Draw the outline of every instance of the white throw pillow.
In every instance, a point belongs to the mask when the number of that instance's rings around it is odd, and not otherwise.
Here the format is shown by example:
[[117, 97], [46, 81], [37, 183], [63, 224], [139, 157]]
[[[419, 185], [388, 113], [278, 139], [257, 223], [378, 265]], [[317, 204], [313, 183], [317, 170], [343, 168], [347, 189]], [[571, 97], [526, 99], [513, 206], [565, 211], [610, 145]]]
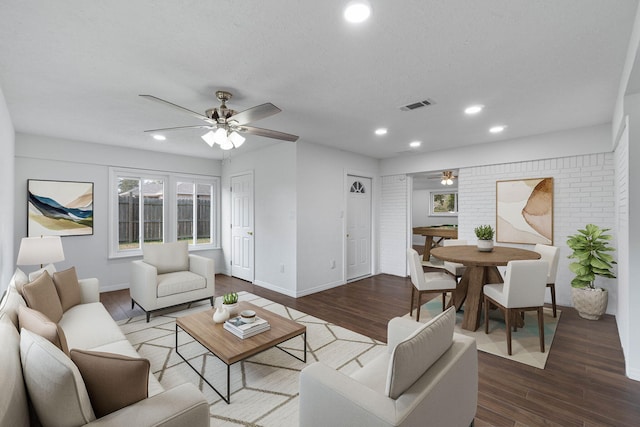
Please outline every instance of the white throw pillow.
[[392, 399], [396, 399], [401, 395], [423, 375], [451, 346], [455, 324], [456, 315], [455, 308], [451, 307], [417, 330], [394, 348], [390, 358], [386, 383], [385, 394]]
[[95, 417], [85, 385], [78, 369], [68, 357], [53, 344], [44, 338], [25, 329], [21, 329], [20, 350], [24, 380], [27, 387], [28, 393], [37, 415], [43, 427], [55, 426], [62, 427], [83, 425], [94, 420]]
[[48, 264], [48, 265], [40, 269], [33, 272], [29, 273], [29, 281], [31, 282], [35, 280], [37, 278], [45, 271], [47, 271], [52, 278], [54, 276], [53, 275], [56, 271], [56, 267], [52, 264]]

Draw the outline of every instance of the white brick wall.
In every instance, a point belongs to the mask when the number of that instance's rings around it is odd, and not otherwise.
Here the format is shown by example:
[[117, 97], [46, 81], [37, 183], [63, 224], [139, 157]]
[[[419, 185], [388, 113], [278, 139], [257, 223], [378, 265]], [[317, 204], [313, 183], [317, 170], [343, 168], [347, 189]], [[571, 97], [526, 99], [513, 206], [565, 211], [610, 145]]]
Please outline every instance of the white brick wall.
[[380, 272], [401, 276], [407, 276], [406, 263], [406, 250], [408, 243], [408, 217], [407, 212], [408, 200], [407, 177], [403, 175], [382, 176], [379, 223], [380, 261]]
[[[573, 275], [568, 269], [570, 249], [566, 245], [567, 237], [591, 222], [601, 227], [610, 228], [615, 237], [616, 216], [615, 167], [613, 152], [598, 154], [466, 168], [459, 170], [459, 237], [470, 242], [477, 241], [472, 229], [481, 224], [491, 224], [495, 229], [496, 181], [515, 179], [554, 177], [554, 183], [554, 245], [560, 247], [560, 258], [556, 286], [557, 301], [559, 305], [571, 306], [570, 282]], [[617, 305], [617, 288], [615, 280], [598, 278], [597, 284], [609, 290], [609, 304], [607, 312], [615, 314]], [[531, 249], [533, 245], [508, 245], [527, 249]], [[615, 239], [611, 244], [616, 247]]]

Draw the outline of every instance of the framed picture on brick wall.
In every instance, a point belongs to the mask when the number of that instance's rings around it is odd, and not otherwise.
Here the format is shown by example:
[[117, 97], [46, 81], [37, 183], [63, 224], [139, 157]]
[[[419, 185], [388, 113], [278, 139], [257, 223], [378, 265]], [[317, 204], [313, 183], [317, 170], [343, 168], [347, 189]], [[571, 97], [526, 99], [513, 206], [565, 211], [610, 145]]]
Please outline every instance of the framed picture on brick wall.
[[496, 182], [496, 241], [505, 243], [542, 244], [553, 245], [553, 178], [531, 178]]

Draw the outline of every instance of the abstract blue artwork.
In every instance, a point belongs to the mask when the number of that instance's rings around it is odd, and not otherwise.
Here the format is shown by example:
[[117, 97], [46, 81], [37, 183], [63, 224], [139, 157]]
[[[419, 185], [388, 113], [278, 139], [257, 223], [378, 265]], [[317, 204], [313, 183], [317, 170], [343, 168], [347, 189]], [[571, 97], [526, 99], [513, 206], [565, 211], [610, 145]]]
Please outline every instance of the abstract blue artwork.
[[45, 180], [28, 180], [28, 236], [56, 236], [89, 235], [93, 234], [93, 183], [87, 182], [53, 181]]

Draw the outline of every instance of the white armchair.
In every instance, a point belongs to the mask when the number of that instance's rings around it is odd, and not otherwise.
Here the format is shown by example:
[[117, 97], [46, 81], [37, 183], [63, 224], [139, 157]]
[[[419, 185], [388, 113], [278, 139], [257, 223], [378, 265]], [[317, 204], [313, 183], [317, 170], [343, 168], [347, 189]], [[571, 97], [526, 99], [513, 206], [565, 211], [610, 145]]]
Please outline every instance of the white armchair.
[[474, 339], [453, 332], [455, 323], [455, 308], [450, 308], [425, 325], [403, 318], [393, 318], [388, 325], [388, 352], [380, 355], [362, 368], [349, 376], [319, 362], [304, 368], [300, 376], [300, 425], [305, 427], [326, 426], [372, 427], [393, 426], [442, 426], [459, 427], [472, 425], [477, 407], [478, 374], [476, 345]]
[[161, 309], [186, 303], [209, 299], [213, 307], [214, 302], [215, 278], [214, 260], [188, 253], [188, 246], [186, 241], [171, 243], [143, 245], [143, 260], [132, 261], [130, 274], [130, 294], [133, 308], [135, 303], [145, 311], [147, 323], [149, 321], [151, 312]]

